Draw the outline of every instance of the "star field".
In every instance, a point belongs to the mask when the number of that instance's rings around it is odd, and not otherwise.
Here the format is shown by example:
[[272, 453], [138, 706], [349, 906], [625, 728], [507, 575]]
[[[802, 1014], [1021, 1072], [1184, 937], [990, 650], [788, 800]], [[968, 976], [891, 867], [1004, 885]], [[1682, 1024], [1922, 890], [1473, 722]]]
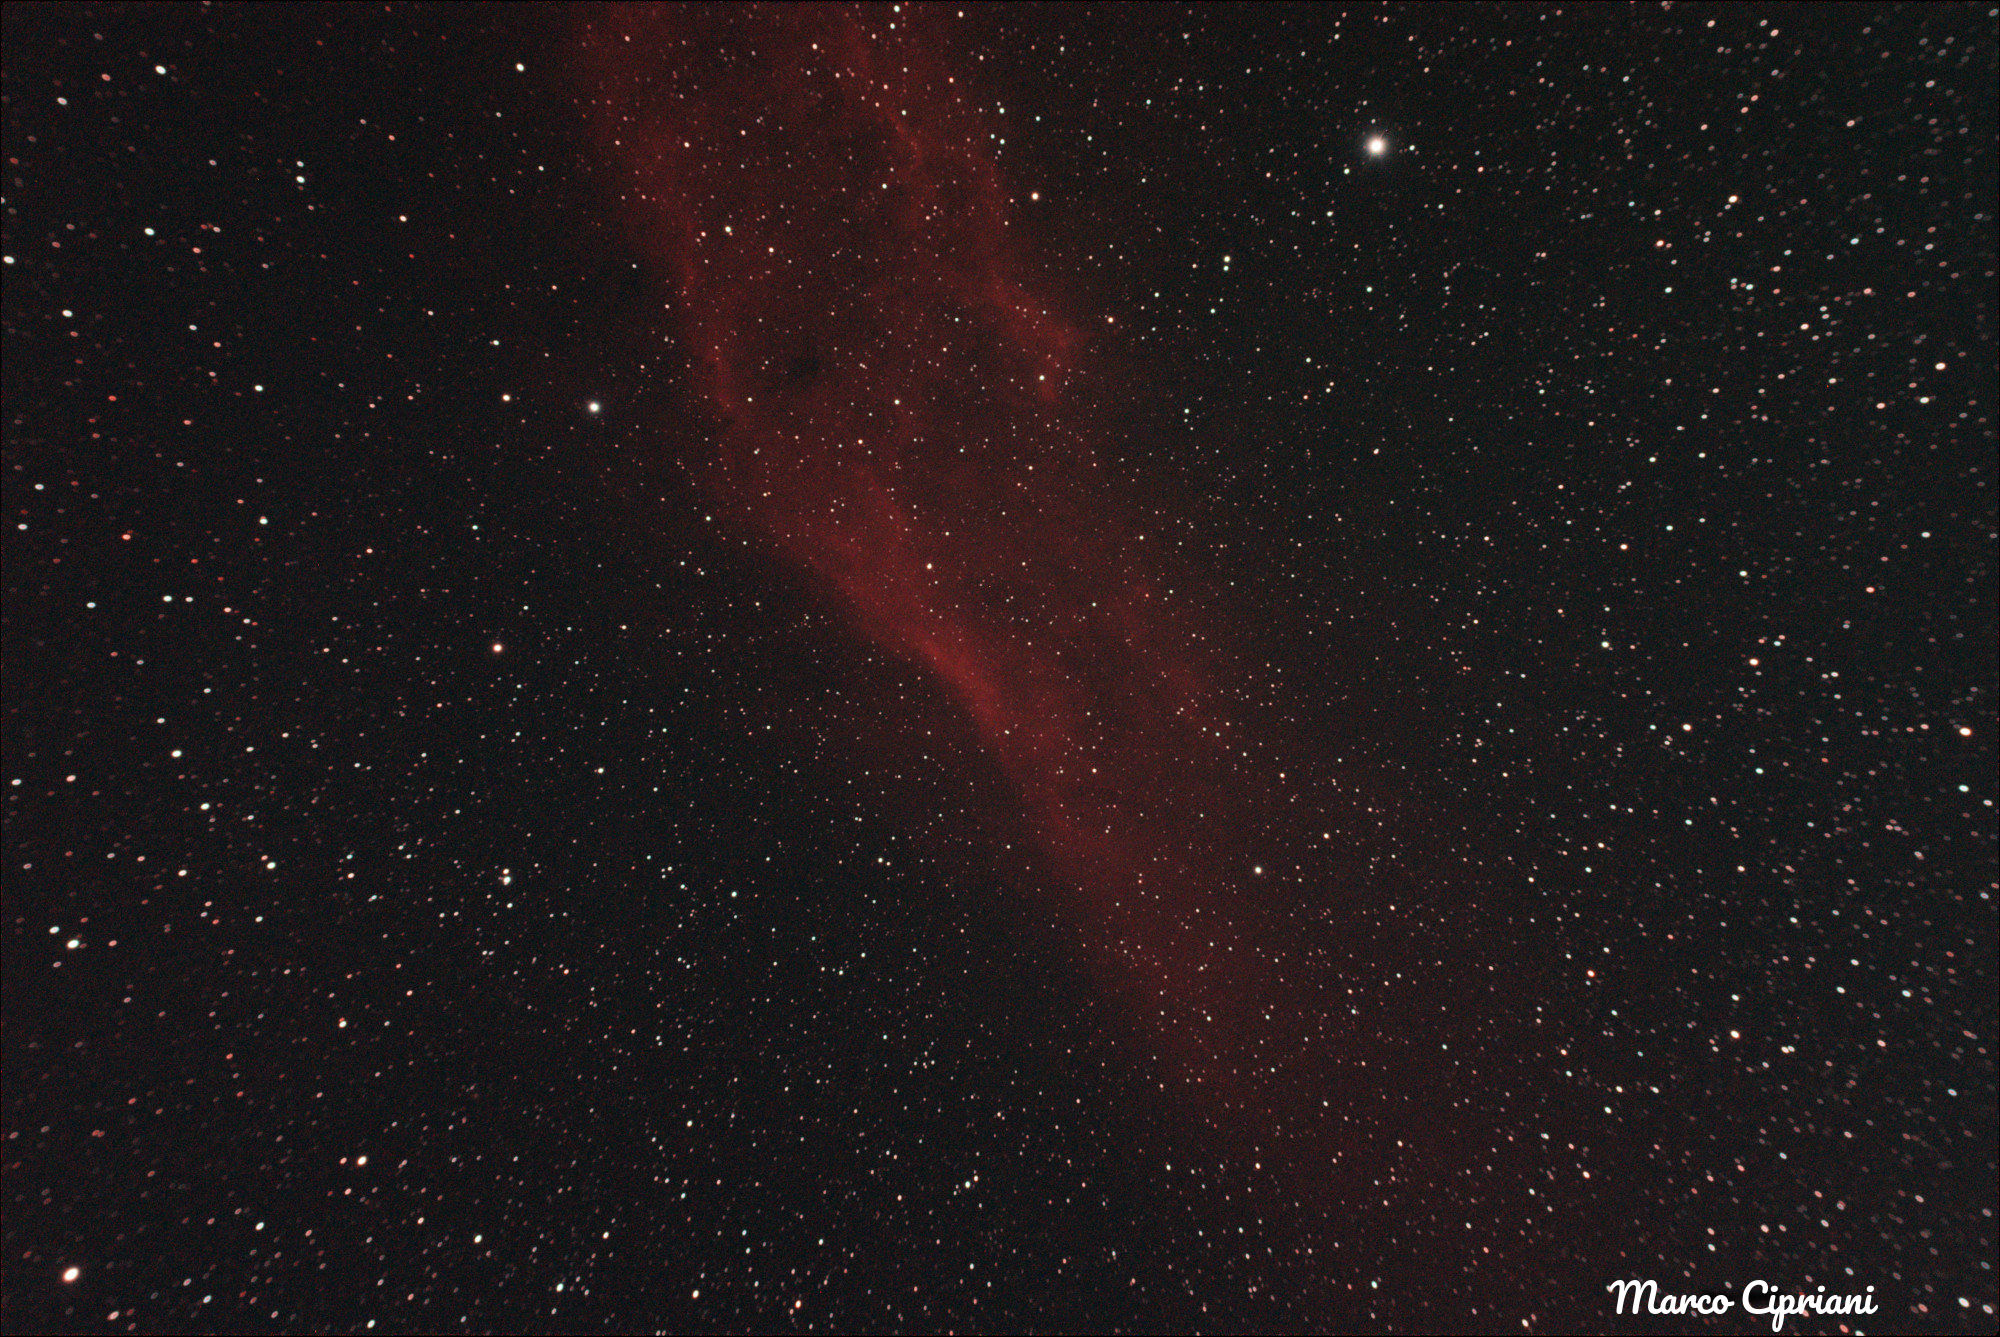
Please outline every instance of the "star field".
[[1615, 1316], [1609, 1284], [1638, 1277], [1670, 1293], [1873, 1292], [1865, 1331], [1991, 1331], [1995, 1302], [1995, 12], [1991, 7], [835, 6], [8, 7], [5, 18], [4, 1321], [8, 1331], [1754, 1331], [1768, 1318]]

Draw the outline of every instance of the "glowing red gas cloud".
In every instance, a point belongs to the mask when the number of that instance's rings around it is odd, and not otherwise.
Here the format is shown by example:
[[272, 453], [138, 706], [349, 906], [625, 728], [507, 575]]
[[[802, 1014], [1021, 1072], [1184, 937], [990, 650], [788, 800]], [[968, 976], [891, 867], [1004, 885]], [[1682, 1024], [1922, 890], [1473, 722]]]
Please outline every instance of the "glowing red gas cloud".
[[1125, 510], [1073, 387], [1091, 368], [1084, 322], [1059, 313], [1020, 238], [1008, 185], [993, 152], [1006, 126], [976, 106], [931, 29], [941, 14], [803, 6], [595, 11], [581, 43], [597, 139], [619, 174], [623, 223], [666, 281], [698, 396], [719, 426], [699, 479], [718, 516], [773, 545], [834, 589], [863, 634], [946, 684], [1016, 787], [1041, 846], [1072, 887], [1076, 910], [1160, 1034], [1160, 1049], [1188, 1082], [1219, 1085], [1262, 1062], [1272, 990], [1281, 951], [1243, 906], [1239, 884], [1252, 874], [1216, 857], [1271, 814], [1233, 716], [1219, 639], [1173, 597], [1179, 581]]

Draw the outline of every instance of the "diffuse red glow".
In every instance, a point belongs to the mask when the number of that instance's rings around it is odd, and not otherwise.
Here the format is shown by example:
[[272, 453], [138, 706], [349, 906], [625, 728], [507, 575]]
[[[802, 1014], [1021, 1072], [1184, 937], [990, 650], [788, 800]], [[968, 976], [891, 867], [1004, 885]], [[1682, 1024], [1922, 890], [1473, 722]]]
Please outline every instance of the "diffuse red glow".
[[833, 586], [866, 636], [946, 683], [1018, 789], [1040, 843], [1077, 892], [1076, 915], [1130, 974], [1116, 983], [1160, 1023], [1161, 1047], [1189, 1083], [1214, 1085], [1261, 1060], [1275, 968], [1281, 954], [1232, 890], [1249, 870], [1221, 868], [1214, 852], [1270, 813], [1232, 729], [1217, 640], [1165, 593], [1177, 584], [1129, 521], [1070, 388], [1092, 351], [1078, 327], [1039, 296], [994, 152], [1005, 123], [975, 108], [918, 15], [787, 5], [775, 8], [599, 12], [583, 46], [595, 78], [597, 131], [622, 177], [627, 227], [673, 284], [670, 300], [695, 359], [694, 386], [719, 423], [713, 456], [697, 469], [714, 507]]

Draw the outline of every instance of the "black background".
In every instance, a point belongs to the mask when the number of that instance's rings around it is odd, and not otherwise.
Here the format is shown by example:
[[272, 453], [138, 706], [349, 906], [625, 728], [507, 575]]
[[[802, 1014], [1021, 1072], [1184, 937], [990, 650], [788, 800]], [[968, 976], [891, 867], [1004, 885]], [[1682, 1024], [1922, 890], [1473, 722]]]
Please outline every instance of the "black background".
[[669, 458], [701, 446], [669, 311], [610, 216], [565, 51], [604, 11], [470, 7], [17, 7], [5, 29], [5, 1326], [25, 1330], [1595, 1329], [1616, 1277], [1735, 1296], [1749, 1280], [1880, 1296], [1871, 1330], [1989, 1330], [1994, 1320], [1994, 20], [1992, 8], [974, 8], [953, 41], [975, 85], [1017, 128], [999, 161], [1066, 308], [1112, 314], [1127, 333], [1104, 389], [1122, 450], [1163, 483], [1132, 506], [1200, 555], [1247, 658], [1366, 795], [1337, 931], [1354, 1025], [1343, 1166], [1307, 1190], [1233, 1145], [1204, 1155], [1072, 932], [1004, 777], [946, 691], [853, 632], [840, 607], [750, 536], [716, 525]]

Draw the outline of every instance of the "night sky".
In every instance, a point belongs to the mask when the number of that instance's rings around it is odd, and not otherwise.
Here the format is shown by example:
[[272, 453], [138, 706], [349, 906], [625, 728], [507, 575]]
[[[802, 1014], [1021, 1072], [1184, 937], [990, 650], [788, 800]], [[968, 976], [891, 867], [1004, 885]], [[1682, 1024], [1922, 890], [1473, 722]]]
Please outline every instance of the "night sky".
[[1991, 1330], [1995, 1322], [1996, 12], [1991, 5], [1534, 7], [55, 7], [5, 9], [4, 1318], [8, 1331], [1770, 1330], [1766, 1317], [1614, 1318], [1610, 1282], [1653, 1278], [1668, 1293], [1874, 1292], [1872, 1319], [1794, 1318], [1785, 1331]]

